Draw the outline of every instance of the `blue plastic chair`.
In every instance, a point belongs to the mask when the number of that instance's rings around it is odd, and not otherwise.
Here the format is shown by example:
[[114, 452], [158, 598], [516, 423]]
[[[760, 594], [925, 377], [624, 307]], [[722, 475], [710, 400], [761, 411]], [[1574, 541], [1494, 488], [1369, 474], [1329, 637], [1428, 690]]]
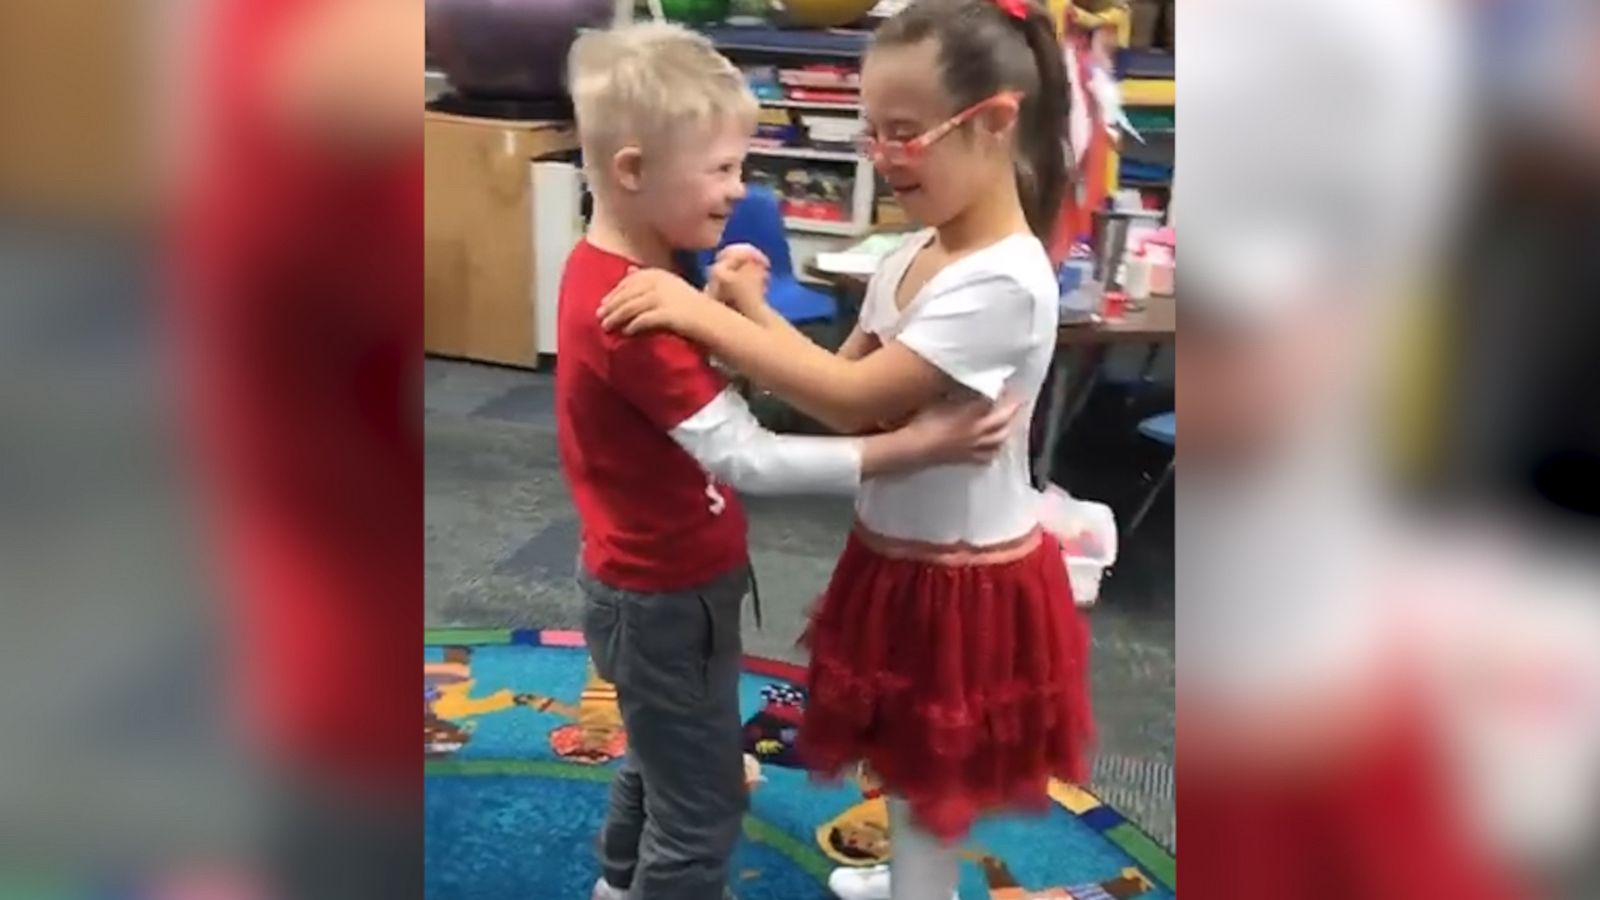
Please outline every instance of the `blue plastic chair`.
[[[1174, 411], [1145, 418], [1137, 427], [1140, 434], [1149, 439], [1166, 445], [1175, 449], [1176, 416]], [[1175, 470], [1175, 456], [1152, 486], [1131, 519], [1128, 529], [1129, 534], [1133, 533], [1140, 525], [1149, 511], [1155, 499], [1171, 480]]]
[[[837, 302], [831, 294], [805, 286], [795, 274], [780, 203], [774, 192], [764, 186], [750, 185], [745, 198], [733, 209], [718, 249], [737, 243], [748, 243], [762, 251], [772, 264], [768, 298], [772, 308], [793, 325], [835, 320], [838, 314]], [[715, 251], [709, 251], [700, 255], [701, 270], [707, 269], [715, 259]]]
[[1169, 412], [1149, 417], [1140, 422], [1138, 426], [1139, 433], [1147, 438], [1175, 448], [1175, 439], [1176, 417], [1175, 412]]

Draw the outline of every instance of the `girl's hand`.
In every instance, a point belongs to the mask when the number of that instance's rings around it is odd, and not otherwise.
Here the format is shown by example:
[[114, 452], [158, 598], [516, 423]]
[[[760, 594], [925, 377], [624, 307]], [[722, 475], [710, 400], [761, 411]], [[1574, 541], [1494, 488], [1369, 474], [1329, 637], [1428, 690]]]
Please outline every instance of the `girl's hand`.
[[1021, 407], [1021, 402], [1004, 397], [996, 403], [978, 399], [954, 404], [939, 403], [921, 412], [899, 430], [908, 435], [918, 448], [919, 455], [929, 464], [988, 464], [993, 460], [1012, 432], [1016, 416]]
[[621, 330], [630, 335], [651, 330], [668, 330], [686, 336], [699, 310], [713, 301], [678, 276], [661, 269], [641, 269], [627, 276], [602, 300], [597, 314], [605, 331]]

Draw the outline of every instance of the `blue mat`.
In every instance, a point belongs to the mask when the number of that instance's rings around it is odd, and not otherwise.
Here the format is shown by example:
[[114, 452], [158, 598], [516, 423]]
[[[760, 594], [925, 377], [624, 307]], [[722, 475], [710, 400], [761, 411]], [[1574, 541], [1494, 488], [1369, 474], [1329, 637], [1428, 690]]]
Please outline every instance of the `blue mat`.
[[[609, 775], [625, 745], [610, 688], [592, 676], [578, 635], [560, 632], [430, 631], [425, 649], [426, 897], [438, 900], [512, 900], [586, 897], [598, 873], [591, 849], [603, 815]], [[882, 846], [873, 840], [882, 820], [881, 801], [868, 800], [859, 785], [820, 786], [787, 763], [802, 673], [783, 664], [751, 659], [741, 680], [748, 750], [764, 778], [753, 790], [742, 843], [732, 866], [733, 887], [741, 900], [826, 900], [826, 873], [843, 862], [867, 864], [881, 860]], [[1166, 900], [1175, 896], [1175, 860], [1113, 809], [1082, 791], [1062, 785], [1056, 790], [1058, 804], [1042, 817], [995, 818], [978, 823], [965, 846], [962, 900], [1020, 897], [1078, 898], [1131, 897]], [[1032, 893], [1004, 889], [1011, 882]]]

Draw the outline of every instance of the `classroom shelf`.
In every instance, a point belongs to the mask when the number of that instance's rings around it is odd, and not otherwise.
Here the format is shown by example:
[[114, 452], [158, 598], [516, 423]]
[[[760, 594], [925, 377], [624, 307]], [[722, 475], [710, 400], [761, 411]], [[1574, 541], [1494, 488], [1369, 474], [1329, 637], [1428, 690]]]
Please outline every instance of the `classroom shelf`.
[[817, 101], [784, 100], [760, 99], [760, 105], [766, 107], [807, 109], [850, 112], [859, 112], [862, 108], [860, 103], [844, 103]]
[[1176, 62], [1174, 54], [1168, 51], [1142, 48], [1122, 48], [1116, 52], [1115, 69], [1120, 78], [1159, 79], [1174, 79], [1176, 74]]
[[856, 236], [865, 232], [865, 228], [856, 222], [852, 221], [835, 221], [789, 217], [785, 217], [784, 221], [786, 228], [798, 232], [828, 235], [845, 236]]
[[[777, 66], [781, 71], [802, 63], [813, 63], [852, 70], [870, 43], [869, 30], [807, 30], [749, 26], [727, 26], [701, 28], [717, 48], [742, 66]], [[751, 160], [794, 160], [828, 164], [824, 166], [772, 166], [770, 162], [761, 168], [818, 169], [850, 166], [853, 186], [848, 199], [849, 220], [842, 221], [785, 216], [785, 227], [790, 233], [849, 239], [866, 233], [871, 227], [877, 185], [871, 162], [846, 145], [830, 145], [829, 149], [800, 146], [751, 146], [749, 156]], [[836, 117], [859, 120], [863, 110], [855, 96], [832, 100], [802, 100], [776, 96], [759, 100], [764, 108], [836, 113]], [[782, 82], [793, 87], [793, 72]], [[830, 88], [834, 85], [817, 84], [817, 88]]]
[[831, 161], [855, 164], [861, 159], [858, 155], [852, 152], [817, 150], [807, 148], [750, 146], [749, 151], [750, 155], [761, 156]]
[[1176, 82], [1170, 79], [1125, 79], [1120, 82], [1125, 105], [1130, 107], [1149, 106], [1176, 106]]
[[725, 27], [702, 27], [701, 32], [707, 35], [719, 50], [726, 50], [783, 54], [799, 54], [854, 59], [862, 56], [870, 40], [870, 33], [864, 31], [844, 30], [819, 30], [783, 29], [771, 27]]

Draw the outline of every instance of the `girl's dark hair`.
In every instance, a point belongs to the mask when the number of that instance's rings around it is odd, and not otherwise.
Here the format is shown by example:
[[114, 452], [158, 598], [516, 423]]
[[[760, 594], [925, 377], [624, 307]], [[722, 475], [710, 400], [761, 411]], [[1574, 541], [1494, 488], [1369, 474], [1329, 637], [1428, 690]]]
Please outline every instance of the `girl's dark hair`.
[[1013, 90], [1023, 94], [1018, 123], [1017, 187], [1031, 230], [1048, 244], [1070, 180], [1064, 138], [1068, 106], [1067, 77], [1053, 19], [1038, 0], [1015, 0], [1027, 13], [1025, 20], [1013, 16], [991, 0], [917, 0], [878, 28], [874, 46], [914, 45], [930, 38], [938, 42], [942, 84], [958, 111], [1002, 91]]

